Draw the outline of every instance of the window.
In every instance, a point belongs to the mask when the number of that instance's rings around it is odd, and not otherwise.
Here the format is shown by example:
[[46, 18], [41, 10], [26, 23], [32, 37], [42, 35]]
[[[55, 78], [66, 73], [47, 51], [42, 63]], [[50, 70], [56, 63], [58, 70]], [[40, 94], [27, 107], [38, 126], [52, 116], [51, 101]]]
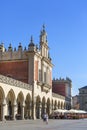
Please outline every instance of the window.
[[41, 81], [41, 70], [39, 68], [39, 81]]
[[46, 72], [44, 72], [44, 81], [46, 84]]

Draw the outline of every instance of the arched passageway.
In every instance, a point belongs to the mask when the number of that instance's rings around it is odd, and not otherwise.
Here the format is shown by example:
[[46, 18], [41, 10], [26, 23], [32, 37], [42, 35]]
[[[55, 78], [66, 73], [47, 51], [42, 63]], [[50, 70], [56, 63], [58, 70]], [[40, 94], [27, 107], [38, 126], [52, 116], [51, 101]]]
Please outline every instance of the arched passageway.
[[41, 101], [40, 96], [37, 96], [36, 101], [36, 118], [39, 119], [41, 118]]
[[46, 100], [44, 96], [42, 99], [42, 117], [45, 112], [46, 114]]
[[24, 113], [25, 118], [31, 119], [32, 117], [32, 112], [31, 114], [32, 108], [32, 103], [31, 99], [30, 94], [27, 94], [25, 102], [25, 106]]
[[13, 119], [14, 115], [14, 107], [15, 95], [13, 90], [12, 89], [8, 92], [7, 97], [7, 114], [9, 119]]
[[17, 117], [15, 118], [20, 119], [24, 119], [24, 104], [25, 106], [24, 101], [24, 97], [22, 92], [21, 91], [18, 95], [17, 100]]
[[50, 107], [51, 109], [50, 103], [50, 99], [48, 97], [47, 104], [47, 110], [46, 110], [49, 117], [50, 113]]

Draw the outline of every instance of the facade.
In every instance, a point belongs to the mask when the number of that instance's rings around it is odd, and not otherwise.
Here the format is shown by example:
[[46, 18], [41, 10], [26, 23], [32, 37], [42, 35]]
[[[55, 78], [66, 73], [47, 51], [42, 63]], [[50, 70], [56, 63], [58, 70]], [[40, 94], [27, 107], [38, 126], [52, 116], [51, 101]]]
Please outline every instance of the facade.
[[27, 49], [22, 47], [21, 43], [19, 43], [18, 50], [12, 48], [11, 44], [9, 45], [8, 50], [5, 49], [4, 44], [0, 44], [0, 120], [11, 119], [19, 119], [30, 118], [34, 119], [42, 117], [43, 113], [47, 112], [49, 116], [53, 109], [60, 108], [62, 109], [66, 108], [67, 104], [65, 97], [58, 94], [53, 94], [52, 91], [52, 69], [53, 65], [51, 61], [51, 59], [49, 55], [49, 49], [47, 39], [47, 34], [45, 30], [45, 29], [44, 25], [40, 34], [40, 39], [39, 48], [35, 45], [32, 37], [31, 36], [30, 42]]
[[59, 94], [65, 97], [66, 101], [68, 105], [67, 106], [68, 108], [66, 109], [70, 109], [71, 107], [71, 90], [72, 86], [71, 82], [72, 82], [69, 78], [63, 79], [59, 78], [61, 79], [53, 79], [52, 84], [52, 91], [57, 94]]
[[79, 95], [76, 95], [72, 97], [72, 108], [75, 109], [79, 110]]
[[85, 86], [79, 89], [79, 101], [80, 109], [83, 110], [87, 111], [87, 86]]

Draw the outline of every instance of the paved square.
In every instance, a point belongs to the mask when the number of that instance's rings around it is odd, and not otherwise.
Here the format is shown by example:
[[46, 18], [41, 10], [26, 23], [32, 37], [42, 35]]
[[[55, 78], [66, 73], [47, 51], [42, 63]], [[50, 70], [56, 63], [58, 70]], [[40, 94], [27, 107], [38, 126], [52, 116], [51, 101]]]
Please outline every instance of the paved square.
[[49, 120], [49, 122], [47, 125], [45, 121], [44, 123], [43, 120], [26, 120], [22, 121], [24, 120], [12, 121], [0, 122], [0, 130], [87, 130], [87, 119], [82, 119], [78, 120]]

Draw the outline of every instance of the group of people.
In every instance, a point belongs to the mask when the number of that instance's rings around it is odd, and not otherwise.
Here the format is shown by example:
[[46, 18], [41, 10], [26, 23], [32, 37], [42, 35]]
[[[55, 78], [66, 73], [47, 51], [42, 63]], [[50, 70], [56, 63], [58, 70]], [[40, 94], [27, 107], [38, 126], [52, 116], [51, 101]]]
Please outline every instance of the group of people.
[[46, 113], [44, 113], [43, 117], [43, 121], [47, 123], [45, 124], [48, 124], [48, 114]]

